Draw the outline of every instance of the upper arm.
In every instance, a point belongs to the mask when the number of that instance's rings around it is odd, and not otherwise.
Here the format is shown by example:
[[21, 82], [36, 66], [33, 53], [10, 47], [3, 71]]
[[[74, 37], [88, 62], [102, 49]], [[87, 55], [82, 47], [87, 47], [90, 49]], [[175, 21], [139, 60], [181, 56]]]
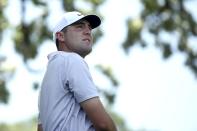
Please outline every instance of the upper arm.
[[69, 91], [71, 91], [72, 92], [77, 102], [80, 103], [94, 97], [98, 96], [98, 90], [96, 88], [95, 84], [94, 84], [90, 73], [87, 65], [84, 60], [77, 55], [75, 57], [75, 54], [69, 62], [68, 75], [67, 80], [69, 83], [69, 87], [68, 85]]
[[95, 97], [90, 99], [89, 99], [81, 103], [81, 105], [83, 109], [86, 113], [89, 118], [93, 124], [96, 130], [100, 131], [100, 130], [104, 129], [108, 131], [116, 131], [116, 129], [115, 125], [112, 120], [108, 114], [105, 110], [99, 98], [100, 97]]

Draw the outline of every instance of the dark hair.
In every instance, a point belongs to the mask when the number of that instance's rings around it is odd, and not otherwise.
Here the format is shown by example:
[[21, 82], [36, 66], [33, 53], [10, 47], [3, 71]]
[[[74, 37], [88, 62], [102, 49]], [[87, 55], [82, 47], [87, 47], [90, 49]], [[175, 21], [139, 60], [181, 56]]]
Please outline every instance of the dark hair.
[[59, 40], [56, 38], [55, 42], [57, 49], [58, 51], [59, 49]]

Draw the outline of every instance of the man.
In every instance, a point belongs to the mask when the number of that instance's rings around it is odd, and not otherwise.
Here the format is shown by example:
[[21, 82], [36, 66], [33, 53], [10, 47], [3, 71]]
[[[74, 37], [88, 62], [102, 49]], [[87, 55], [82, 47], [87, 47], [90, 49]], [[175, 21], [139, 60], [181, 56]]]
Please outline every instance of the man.
[[46, 72], [43, 80], [40, 94], [39, 107], [39, 116], [38, 131], [117, 131], [117, 130], [113, 121], [107, 113], [104, 108], [99, 98], [97, 89], [92, 80], [91, 76], [89, 72], [88, 67], [83, 58], [91, 52], [93, 40], [91, 31], [100, 25], [101, 21], [99, 17], [95, 15], [87, 15], [85, 16], [78, 12], [68, 12], [62, 17], [55, 27], [53, 33], [57, 48], [58, 51], [49, 54], [48, 58], [49, 60]]

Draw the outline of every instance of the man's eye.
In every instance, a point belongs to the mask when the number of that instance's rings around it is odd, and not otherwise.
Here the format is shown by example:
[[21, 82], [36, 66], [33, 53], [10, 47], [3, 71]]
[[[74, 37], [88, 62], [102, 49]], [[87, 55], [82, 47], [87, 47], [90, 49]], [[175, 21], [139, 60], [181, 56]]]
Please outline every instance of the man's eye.
[[81, 24], [80, 24], [75, 27], [79, 28], [81, 28], [85, 27]]
[[92, 30], [92, 26], [89, 26], [89, 29]]

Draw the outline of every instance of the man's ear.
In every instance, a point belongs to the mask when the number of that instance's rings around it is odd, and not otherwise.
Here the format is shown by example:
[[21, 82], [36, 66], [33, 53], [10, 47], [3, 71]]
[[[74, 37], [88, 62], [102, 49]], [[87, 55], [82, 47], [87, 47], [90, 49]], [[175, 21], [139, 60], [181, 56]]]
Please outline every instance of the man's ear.
[[63, 42], [64, 40], [64, 33], [62, 32], [57, 32], [56, 34], [56, 38], [57, 38], [59, 42]]

